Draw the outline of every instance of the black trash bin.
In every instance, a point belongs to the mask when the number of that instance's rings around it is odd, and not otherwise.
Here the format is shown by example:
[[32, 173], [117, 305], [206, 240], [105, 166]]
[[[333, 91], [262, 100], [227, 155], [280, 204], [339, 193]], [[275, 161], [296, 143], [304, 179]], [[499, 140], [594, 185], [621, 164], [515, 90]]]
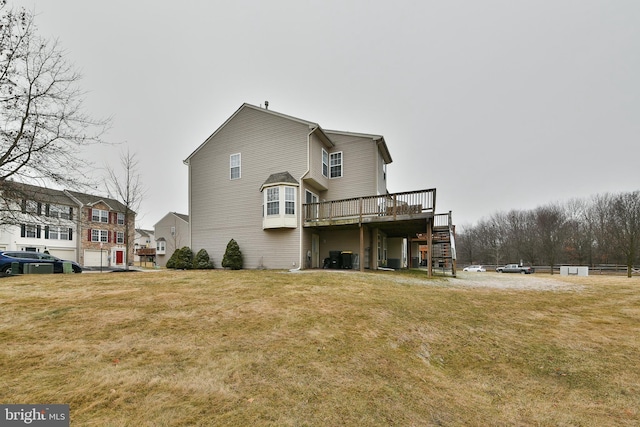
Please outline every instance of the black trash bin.
[[352, 252], [350, 251], [342, 251], [341, 254], [342, 268], [345, 269], [351, 269], [353, 268], [352, 259]]
[[336, 269], [342, 268], [341, 267], [341, 251], [330, 251], [329, 253], [330, 255], [329, 260], [329, 268]]

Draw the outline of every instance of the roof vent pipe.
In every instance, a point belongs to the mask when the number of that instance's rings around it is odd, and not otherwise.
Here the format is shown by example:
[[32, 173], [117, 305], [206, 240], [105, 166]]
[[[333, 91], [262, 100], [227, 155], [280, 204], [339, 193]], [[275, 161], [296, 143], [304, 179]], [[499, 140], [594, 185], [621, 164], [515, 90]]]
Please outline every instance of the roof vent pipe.
[[268, 109], [269, 105], [269, 102], [267, 101], [265, 101], [265, 109], [269, 110]]

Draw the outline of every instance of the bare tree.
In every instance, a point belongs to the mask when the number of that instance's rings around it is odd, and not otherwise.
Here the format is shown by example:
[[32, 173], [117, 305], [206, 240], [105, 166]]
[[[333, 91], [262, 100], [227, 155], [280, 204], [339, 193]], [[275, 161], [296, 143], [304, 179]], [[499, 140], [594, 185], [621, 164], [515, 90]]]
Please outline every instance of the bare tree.
[[546, 206], [540, 207], [535, 210], [535, 214], [539, 241], [542, 254], [550, 266], [551, 275], [553, 270], [559, 259], [564, 242], [566, 233], [566, 218], [564, 210], [558, 205], [551, 204]]
[[610, 214], [613, 225], [610, 229], [610, 235], [617, 251], [622, 255], [627, 267], [627, 276], [632, 277], [633, 264], [637, 259], [640, 249], [640, 191], [636, 191], [631, 193], [623, 193], [615, 196], [610, 206]]
[[138, 161], [135, 153], [131, 153], [128, 151], [120, 154], [120, 170], [116, 170], [110, 166], [106, 166], [107, 176], [105, 183], [109, 196], [121, 202], [125, 208], [124, 217], [125, 223], [125, 244], [127, 257], [125, 270], [129, 268], [129, 259], [133, 244], [135, 228], [135, 216], [140, 207], [146, 191], [141, 181], [138, 171]]
[[84, 182], [80, 165], [86, 164], [78, 158], [79, 148], [88, 144], [100, 142], [100, 138], [110, 121], [94, 120], [82, 112], [83, 94], [78, 85], [81, 76], [66, 59], [63, 51], [56, 41], [45, 40], [37, 34], [33, 15], [24, 9], [13, 10], [7, 7], [6, 0], [0, 0], [0, 192], [4, 193], [4, 183], [9, 180], [54, 184], [63, 187], [73, 187], [80, 182]]

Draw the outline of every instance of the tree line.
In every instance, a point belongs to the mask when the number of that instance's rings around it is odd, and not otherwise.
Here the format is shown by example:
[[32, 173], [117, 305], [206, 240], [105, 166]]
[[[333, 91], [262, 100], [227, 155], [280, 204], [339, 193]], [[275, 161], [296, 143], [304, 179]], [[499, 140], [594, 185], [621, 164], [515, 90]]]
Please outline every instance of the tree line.
[[618, 264], [627, 266], [627, 276], [631, 277], [633, 266], [639, 262], [640, 252], [640, 191], [600, 194], [587, 199], [573, 199], [566, 202], [551, 203], [531, 210], [514, 210], [496, 213], [472, 226], [461, 226], [456, 235], [456, 249], [458, 264], [502, 264], [520, 262], [528, 265], [549, 266], [552, 273], [555, 266], [564, 265], [585, 265]]

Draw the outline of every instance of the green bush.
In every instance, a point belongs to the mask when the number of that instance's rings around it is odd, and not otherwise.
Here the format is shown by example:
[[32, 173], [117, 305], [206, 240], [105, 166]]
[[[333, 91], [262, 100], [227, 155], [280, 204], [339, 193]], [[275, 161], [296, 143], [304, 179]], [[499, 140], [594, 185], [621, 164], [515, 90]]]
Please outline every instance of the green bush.
[[192, 250], [188, 247], [185, 246], [175, 251], [174, 252], [168, 261], [166, 265], [167, 268], [180, 269], [193, 269], [193, 260], [194, 258]]
[[195, 257], [193, 265], [193, 269], [213, 269], [214, 265], [209, 256], [207, 251], [204, 248], [199, 250]]
[[238, 270], [243, 268], [242, 254], [240, 250], [239, 246], [235, 240], [231, 239], [228, 244], [222, 261], [222, 266], [225, 268], [229, 268], [233, 270]]

